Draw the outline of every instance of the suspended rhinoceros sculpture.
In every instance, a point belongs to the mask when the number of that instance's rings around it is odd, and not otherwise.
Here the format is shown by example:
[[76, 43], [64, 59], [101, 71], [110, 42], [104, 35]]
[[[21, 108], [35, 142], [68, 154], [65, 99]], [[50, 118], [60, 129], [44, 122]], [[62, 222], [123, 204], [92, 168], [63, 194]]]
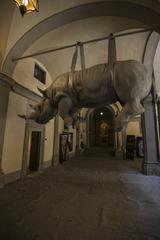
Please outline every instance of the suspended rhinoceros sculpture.
[[121, 130], [133, 115], [142, 114], [144, 111], [141, 101], [149, 94], [151, 88], [152, 80], [147, 68], [140, 62], [133, 60], [126, 61], [117, 61], [111, 69], [107, 64], [100, 64], [81, 71], [76, 71], [72, 73], [68, 72], [58, 76], [52, 84], [45, 90], [39, 90], [43, 95], [43, 101], [33, 107], [34, 111], [30, 114], [25, 116], [21, 115], [22, 118], [35, 120], [38, 123], [43, 124], [47, 123], [51, 119], [56, 116], [57, 112], [63, 118], [65, 127], [69, 127], [75, 120], [78, 111], [82, 108], [93, 108], [105, 106], [113, 104], [119, 100], [122, 105], [122, 109], [116, 119], [116, 129]]

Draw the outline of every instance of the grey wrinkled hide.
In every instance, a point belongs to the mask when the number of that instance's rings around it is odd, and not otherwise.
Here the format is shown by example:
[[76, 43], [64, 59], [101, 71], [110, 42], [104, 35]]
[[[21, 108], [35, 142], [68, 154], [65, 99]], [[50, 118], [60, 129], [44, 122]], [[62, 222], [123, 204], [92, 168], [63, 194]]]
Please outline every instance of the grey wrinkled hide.
[[68, 72], [57, 77], [53, 83], [44, 91], [42, 91], [44, 98], [42, 102], [34, 106], [34, 111], [29, 115], [24, 117], [27, 119], [32, 119], [39, 123], [46, 123], [58, 113], [64, 120], [65, 127], [68, 127], [76, 121], [77, 112], [82, 108], [94, 108], [108, 105], [119, 101], [124, 104], [116, 120], [116, 129], [121, 130], [127, 123], [132, 115], [141, 114], [145, 111], [140, 102], [149, 94], [151, 88], [152, 80], [145, 66], [139, 62], [132, 60], [128, 61], [116, 61], [112, 70], [108, 66], [108, 64], [99, 64], [82, 71], [76, 71], [72, 74]]

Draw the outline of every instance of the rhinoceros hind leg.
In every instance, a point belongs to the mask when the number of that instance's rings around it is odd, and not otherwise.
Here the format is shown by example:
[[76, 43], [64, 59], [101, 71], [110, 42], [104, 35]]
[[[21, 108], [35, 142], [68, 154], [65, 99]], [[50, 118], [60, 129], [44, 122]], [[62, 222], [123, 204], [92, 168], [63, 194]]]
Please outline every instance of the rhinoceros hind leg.
[[125, 104], [116, 119], [116, 131], [120, 131], [125, 127], [126, 127], [129, 120], [129, 119], [135, 115], [142, 114], [144, 111], [144, 109], [140, 102], [140, 100], [136, 99], [137, 100], [133, 100]]

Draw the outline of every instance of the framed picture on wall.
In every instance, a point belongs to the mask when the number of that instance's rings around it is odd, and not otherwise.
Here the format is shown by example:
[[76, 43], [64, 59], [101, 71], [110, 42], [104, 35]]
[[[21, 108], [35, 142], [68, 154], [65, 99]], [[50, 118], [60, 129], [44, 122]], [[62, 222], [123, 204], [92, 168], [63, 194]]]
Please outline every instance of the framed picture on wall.
[[60, 161], [61, 163], [65, 161], [69, 160], [69, 152], [73, 150], [73, 133], [67, 132], [62, 132], [64, 133], [60, 134], [60, 149], [59, 147], [60, 151]]
[[126, 144], [126, 159], [130, 159], [134, 160], [135, 146], [135, 136], [133, 135], [127, 135]]
[[136, 140], [136, 151], [137, 157], [144, 157], [144, 153], [143, 142], [143, 138], [141, 137], [137, 137]]
[[69, 132], [67, 133], [68, 135], [68, 143], [69, 151], [72, 151], [73, 149], [73, 133]]

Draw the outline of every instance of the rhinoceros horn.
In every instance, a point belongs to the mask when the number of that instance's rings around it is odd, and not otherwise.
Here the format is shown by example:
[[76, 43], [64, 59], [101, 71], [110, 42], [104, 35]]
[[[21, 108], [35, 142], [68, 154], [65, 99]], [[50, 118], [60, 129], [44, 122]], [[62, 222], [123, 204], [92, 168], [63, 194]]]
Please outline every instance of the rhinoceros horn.
[[45, 98], [46, 94], [46, 90], [43, 90], [38, 87], [37, 88], [38, 90]]

